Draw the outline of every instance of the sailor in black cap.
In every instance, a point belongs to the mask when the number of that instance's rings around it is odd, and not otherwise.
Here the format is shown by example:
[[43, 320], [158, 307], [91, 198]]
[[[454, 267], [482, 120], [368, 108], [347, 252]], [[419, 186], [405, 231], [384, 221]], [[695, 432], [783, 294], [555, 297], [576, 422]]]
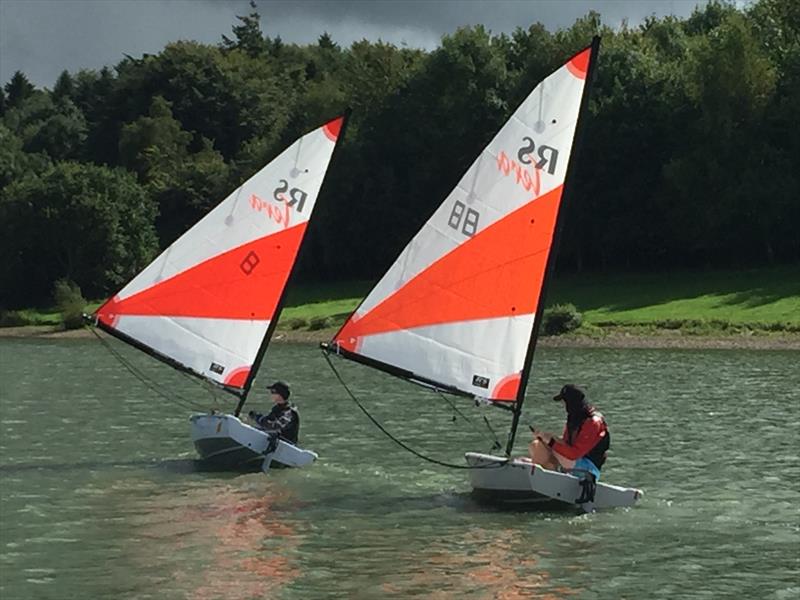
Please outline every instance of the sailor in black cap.
[[258, 427], [270, 433], [277, 433], [279, 437], [295, 444], [297, 443], [300, 423], [299, 414], [296, 408], [288, 402], [290, 391], [288, 384], [282, 381], [277, 381], [266, 387], [270, 391], [274, 405], [270, 412], [265, 415], [251, 411], [247, 414]]

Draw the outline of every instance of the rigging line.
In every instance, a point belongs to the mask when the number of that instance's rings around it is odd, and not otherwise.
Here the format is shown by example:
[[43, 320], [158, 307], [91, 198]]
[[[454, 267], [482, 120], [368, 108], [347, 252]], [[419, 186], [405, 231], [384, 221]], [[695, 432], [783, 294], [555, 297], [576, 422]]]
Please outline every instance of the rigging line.
[[111, 355], [115, 357], [122, 366], [146, 387], [164, 399], [174, 403], [185, 408], [197, 410], [199, 408], [191, 404], [187, 401], [178, 396], [171, 398], [161, 391], [161, 389], [146, 376], [137, 369], [118, 352], [112, 348], [103, 340], [101, 341], [104, 345]]
[[[449, 398], [443, 394], [440, 390], [436, 389], [435, 391], [453, 410], [456, 413], [470, 425], [479, 435], [485, 435], [472, 420], [467, 417], [463, 412], [459, 410], [456, 404]], [[483, 417], [491, 434], [494, 437], [493, 442], [493, 449], [501, 447], [500, 443], [495, 433], [489, 424], [488, 420], [485, 415]]]
[[152, 381], [135, 367], [116, 350], [105, 340], [100, 336], [94, 328], [90, 327], [91, 331], [100, 342], [119, 363], [130, 373], [145, 386], [167, 401], [176, 403], [184, 408], [196, 410], [201, 410], [205, 408], [195, 404], [177, 394], [171, 397], [167, 395]]
[[212, 401], [215, 405], [218, 404], [218, 397], [213, 386], [209, 384], [204, 381], [192, 376], [185, 372], [179, 371], [180, 374], [193, 384], [200, 387], [210, 395]]
[[[501, 448], [502, 446], [500, 443], [496, 433], [492, 427], [488, 419], [484, 414], [483, 417], [487, 427], [491, 433], [494, 437], [495, 441], [495, 444], [497, 444], [497, 448]], [[495, 449], [495, 446], [493, 446], [493, 449]]]
[[504, 467], [508, 461], [507, 459], [500, 462], [484, 465], [475, 466], [456, 464], [440, 461], [422, 454], [395, 437], [378, 422], [365, 408], [349, 388], [331, 361], [327, 352], [323, 351], [323, 354], [330, 367], [337, 379], [342, 385], [350, 397], [375, 426], [388, 437], [402, 448], [416, 456], [428, 462], [448, 468], [457, 469], [474, 469], [497, 468]]

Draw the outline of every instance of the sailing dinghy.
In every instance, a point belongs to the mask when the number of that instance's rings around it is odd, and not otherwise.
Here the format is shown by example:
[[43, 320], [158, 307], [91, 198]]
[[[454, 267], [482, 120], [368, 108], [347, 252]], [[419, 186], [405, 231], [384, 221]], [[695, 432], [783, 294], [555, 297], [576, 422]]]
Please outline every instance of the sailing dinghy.
[[206, 464], [221, 468], [267, 467], [271, 464], [296, 467], [313, 463], [317, 455], [240, 421], [239, 417], [265, 353], [281, 309], [286, 284], [292, 270], [329, 163], [345, 120], [344, 115], [301, 137], [227, 197], [96, 311], [91, 320], [98, 328], [164, 362], [239, 398], [233, 414], [195, 414], [190, 417], [191, 436], [197, 451]]
[[[543, 291], [552, 259], [552, 249], [571, 159], [573, 142], [580, 114], [585, 113], [587, 82], [591, 80], [600, 40], [596, 37], [591, 44], [542, 81], [517, 109], [402, 253], [324, 349], [329, 353], [358, 362], [424, 386], [509, 410], [512, 418], [505, 456], [466, 453], [466, 461], [476, 495], [512, 500], [548, 500], [575, 505], [580, 498], [581, 477], [548, 470], [510, 458], [530, 372], [543, 306]], [[640, 491], [597, 483], [594, 507], [630, 506], [642, 495]], [[583, 509], [591, 510], [591, 503], [581, 502]]]

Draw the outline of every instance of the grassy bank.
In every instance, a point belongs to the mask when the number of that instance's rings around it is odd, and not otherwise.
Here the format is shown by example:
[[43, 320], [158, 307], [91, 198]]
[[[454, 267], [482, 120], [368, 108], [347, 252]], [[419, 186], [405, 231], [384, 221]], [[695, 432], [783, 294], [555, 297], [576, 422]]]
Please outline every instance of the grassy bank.
[[[573, 303], [584, 318], [578, 334], [598, 336], [626, 331], [641, 335], [658, 335], [678, 332], [693, 335], [731, 335], [745, 333], [769, 334], [775, 332], [800, 335], [800, 267], [780, 267], [738, 271], [680, 271], [665, 273], [623, 273], [572, 275], [553, 279], [547, 304]], [[291, 284], [278, 327], [279, 331], [305, 332], [331, 329], [340, 326], [375, 282], [358, 281], [330, 284]], [[17, 325], [58, 325], [61, 320], [57, 310], [31, 310], [17, 311], [21, 321]], [[96, 301], [88, 307], [92, 311], [100, 304]]]
[[[749, 331], [760, 333], [779, 332], [800, 334], [800, 267], [780, 267], [737, 271], [677, 271], [666, 273], [624, 273], [572, 275], [554, 279], [548, 294], [548, 305], [573, 303], [583, 316], [583, 324], [577, 332], [592, 335], [628, 330], [645, 335], [678, 330], [688, 334], [703, 335], [734, 334]], [[284, 330], [314, 330], [339, 326], [372, 286], [368, 281], [331, 285], [296, 285], [291, 288], [279, 327]]]
[[682, 271], [663, 273], [613, 274], [563, 277], [554, 281], [550, 297], [553, 302], [573, 302], [582, 313], [587, 328], [607, 328], [684, 329], [691, 334], [737, 332], [747, 329], [762, 332], [777, 331], [800, 333], [800, 266], [736, 271]]

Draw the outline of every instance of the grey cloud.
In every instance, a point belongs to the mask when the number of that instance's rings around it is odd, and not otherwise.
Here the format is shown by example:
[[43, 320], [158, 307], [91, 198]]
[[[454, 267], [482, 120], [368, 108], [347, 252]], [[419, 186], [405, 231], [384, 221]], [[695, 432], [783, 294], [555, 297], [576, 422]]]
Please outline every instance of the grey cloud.
[[[51, 86], [62, 70], [96, 69], [119, 62], [127, 54], [134, 56], [157, 52], [169, 41], [192, 39], [206, 43], [218, 43], [236, 22], [236, 16], [250, 12], [247, 0], [0, 0], [0, 82], [7, 82], [15, 70], [22, 70], [36, 85]], [[436, 46], [441, 36], [463, 25], [482, 23], [495, 33], [512, 31], [539, 21], [550, 29], [565, 27], [590, 10], [600, 11], [605, 23], [617, 27], [625, 18], [634, 25], [650, 14], [674, 14], [686, 16], [703, 0], [584, 0], [494, 1], [444, 0], [436, 1], [400, 0], [382, 1], [271, 0], [257, 3], [265, 33], [288, 42], [311, 43], [324, 31], [329, 32], [335, 41], [344, 46], [363, 38], [430, 49]]]

